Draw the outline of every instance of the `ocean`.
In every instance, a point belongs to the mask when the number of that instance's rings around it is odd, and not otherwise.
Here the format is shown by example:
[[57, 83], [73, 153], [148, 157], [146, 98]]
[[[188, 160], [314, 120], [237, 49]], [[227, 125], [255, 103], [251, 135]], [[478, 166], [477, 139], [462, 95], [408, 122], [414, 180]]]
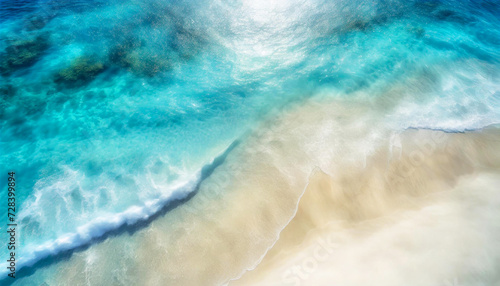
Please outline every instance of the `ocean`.
[[[500, 121], [500, 3], [493, 1], [352, 1], [336, 0], [248, 1], [202, 0], [190, 1], [126, 0], [98, 1], [22, 1], [0, 0], [0, 148], [1, 182], [7, 182], [9, 171], [15, 171], [17, 190], [17, 279], [6, 277], [8, 270], [3, 266], [1, 285], [223, 285], [254, 268], [278, 239], [280, 233], [292, 219], [312, 174], [321, 170], [333, 176], [352, 165], [362, 169], [382, 145], [392, 150], [401, 146], [399, 137], [416, 130], [461, 134], [495, 127]], [[0, 203], [0, 222], [8, 221], [7, 203]], [[7, 198], [7, 183], [1, 185], [0, 198]], [[1, 242], [8, 242], [8, 235], [1, 227]], [[6, 245], [0, 252], [1, 257], [9, 257]], [[499, 261], [500, 251], [495, 249], [492, 260]], [[499, 150], [491, 146], [490, 157]], [[476, 144], [477, 151], [489, 144]]]

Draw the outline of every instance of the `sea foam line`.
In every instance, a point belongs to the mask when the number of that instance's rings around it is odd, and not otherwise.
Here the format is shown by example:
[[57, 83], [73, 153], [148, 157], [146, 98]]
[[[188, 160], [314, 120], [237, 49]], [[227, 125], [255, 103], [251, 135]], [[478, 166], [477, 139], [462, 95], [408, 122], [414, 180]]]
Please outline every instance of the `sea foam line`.
[[[173, 187], [174, 191], [168, 195], [164, 195], [159, 198], [145, 202], [143, 206], [132, 206], [122, 212], [105, 217], [99, 217], [77, 228], [75, 232], [65, 234], [54, 240], [49, 241], [38, 246], [28, 253], [19, 257], [19, 261], [16, 268], [18, 272], [24, 268], [33, 266], [38, 262], [46, 258], [77, 249], [80, 247], [92, 244], [93, 241], [103, 237], [107, 234], [124, 226], [130, 226], [130, 227], [153, 218], [172, 202], [181, 201], [185, 199], [191, 194], [197, 191], [202, 181], [211, 175], [215, 169], [222, 164], [231, 150], [240, 143], [235, 141], [218, 156], [212, 159], [210, 163], [204, 166], [196, 172], [190, 180]], [[0, 275], [6, 276], [7, 270], [1, 270]]]

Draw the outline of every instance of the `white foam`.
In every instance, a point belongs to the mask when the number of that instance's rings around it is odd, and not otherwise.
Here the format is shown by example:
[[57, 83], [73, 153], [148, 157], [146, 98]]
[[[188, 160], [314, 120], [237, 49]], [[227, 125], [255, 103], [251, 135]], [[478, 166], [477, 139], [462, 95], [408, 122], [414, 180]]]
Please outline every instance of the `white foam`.
[[[90, 243], [95, 239], [102, 237], [106, 233], [125, 225], [133, 225], [140, 221], [145, 221], [157, 213], [165, 206], [171, 202], [184, 199], [195, 189], [201, 178], [201, 169], [191, 178], [193, 179], [184, 182], [184, 184], [177, 184], [168, 195], [164, 195], [159, 198], [145, 202], [142, 206], [132, 206], [122, 212], [111, 214], [107, 216], [98, 217], [83, 225], [77, 228], [75, 232], [67, 233], [54, 240], [49, 241], [37, 246], [26, 246], [27, 252], [19, 257], [18, 269], [31, 266], [37, 262], [49, 256], [54, 255], [80, 247]], [[2, 275], [8, 272], [5, 270], [1, 270]]]

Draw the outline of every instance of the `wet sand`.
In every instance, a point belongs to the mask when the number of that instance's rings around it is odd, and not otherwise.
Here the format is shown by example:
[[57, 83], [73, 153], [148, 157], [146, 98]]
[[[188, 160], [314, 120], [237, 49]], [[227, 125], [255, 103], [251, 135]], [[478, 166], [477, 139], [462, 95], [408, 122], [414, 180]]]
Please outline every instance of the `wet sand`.
[[280, 238], [257, 267], [229, 285], [494, 285], [500, 281], [500, 274], [497, 270], [500, 264], [500, 249], [494, 242], [500, 235], [500, 223], [495, 219], [500, 213], [499, 185], [500, 149], [500, 131], [492, 126], [484, 130], [464, 133], [445, 133], [441, 131], [418, 130], [408, 130], [392, 138], [392, 148], [382, 148], [369, 157], [365, 168], [347, 168], [330, 176], [319, 170], [313, 176], [300, 202], [297, 214], [281, 233]]

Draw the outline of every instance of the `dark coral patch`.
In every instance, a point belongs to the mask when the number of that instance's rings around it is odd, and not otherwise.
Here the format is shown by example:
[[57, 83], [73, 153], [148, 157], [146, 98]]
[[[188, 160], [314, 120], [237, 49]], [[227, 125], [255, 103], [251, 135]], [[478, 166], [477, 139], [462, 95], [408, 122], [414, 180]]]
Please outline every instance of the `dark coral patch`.
[[136, 75], [144, 77], [153, 77], [162, 72], [169, 70], [171, 67], [170, 61], [163, 55], [146, 51], [143, 49], [137, 48], [138, 46], [134, 44], [121, 44], [123, 45], [118, 45], [112, 49], [108, 56], [110, 63], [126, 69]]
[[48, 40], [46, 36], [39, 36], [33, 39], [19, 40], [13, 42], [5, 49], [5, 53], [1, 55], [2, 60], [0, 63], [0, 71], [4, 74], [9, 74], [14, 71], [21, 68], [28, 67], [36, 63], [47, 49], [49, 45], [48, 44]]
[[89, 83], [91, 81], [98, 75], [104, 71], [105, 67], [103, 63], [93, 60], [87, 57], [80, 57], [75, 60], [70, 66], [62, 70], [56, 74], [55, 79], [55, 83], [63, 84], [69, 86], [77, 86]]
[[36, 15], [32, 15], [25, 20], [25, 26], [28, 31], [30, 31], [39, 30], [43, 28], [51, 21], [53, 17], [49, 15], [44, 14], [40, 15], [34, 14]]

